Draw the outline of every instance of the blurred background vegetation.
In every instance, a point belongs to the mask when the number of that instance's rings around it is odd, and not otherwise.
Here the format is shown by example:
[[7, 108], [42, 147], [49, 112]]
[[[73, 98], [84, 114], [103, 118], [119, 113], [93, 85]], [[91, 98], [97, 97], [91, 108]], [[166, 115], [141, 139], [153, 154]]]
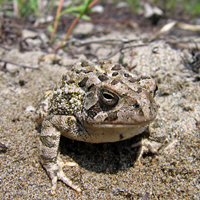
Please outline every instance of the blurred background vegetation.
[[[41, 17], [53, 12], [59, 4], [60, 0], [0, 0], [0, 10], [1, 14], [2, 12], [8, 16], [15, 16], [23, 18], [28, 16]], [[165, 12], [168, 11], [172, 13], [176, 12], [177, 9], [183, 13], [188, 15], [192, 18], [193, 18], [200, 14], [200, 1], [198, 0], [158, 0], [124, 0], [129, 6], [131, 8], [132, 12], [137, 13], [140, 8], [141, 8], [142, 4], [142, 3], [147, 2], [159, 7], [160, 8]], [[68, 5], [68, 9], [70, 7], [80, 6], [84, 5], [87, 1], [83, 0], [64, 0], [62, 4]], [[117, 0], [101, 0], [97, 3], [104, 5], [102, 4], [116, 4], [123, 1]]]
[[[69, 25], [64, 40], [65, 42], [80, 19], [87, 20], [93, 20], [94, 16], [90, 14], [95, 11], [91, 9], [95, 5], [99, 4], [103, 9], [107, 6], [107, 10], [104, 14], [100, 16], [96, 15], [97, 19], [108, 20], [109, 14], [111, 14], [116, 17], [116, 21], [122, 19], [122, 15], [126, 15], [131, 20], [136, 20], [141, 21], [145, 19], [144, 8], [146, 4], [151, 5], [152, 8], [156, 7], [160, 9], [162, 13], [161, 17], [156, 17], [152, 14], [152, 25], [156, 25], [162, 16], [163, 19], [172, 19], [189, 23], [194, 18], [200, 19], [200, 0], [133, 0], [126, 0], [122, 1], [118, 0], [0, 0], [0, 16], [9, 18], [20, 19], [21, 24], [24, 24], [24, 22], [28, 22], [32, 24], [36, 27], [40, 24], [46, 23], [48, 32], [52, 35], [50, 40], [52, 43], [56, 32], [60, 24], [60, 31], [64, 27], [66, 27], [66, 21]], [[119, 7], [120, 2], [122, 4], [126, 4], [126, 8], [122, 7]], [[118, 9], [111, 10], [112, 4]], [[58, 23], [62, 19], [63, 23]], [[196, 20], [198, 25], [200, 20]], [[60, 18], [64, 15], [64, 19]], [[2, 23], [0, 20], [0, 26]], [[167, 24], [167, 21], [163, 22]], [[131, 12], [132, 16], [129, 15]], [[134, 19], [132, 18], [134, 14]], [[8, 24], [4, 25], [7, 26]]]

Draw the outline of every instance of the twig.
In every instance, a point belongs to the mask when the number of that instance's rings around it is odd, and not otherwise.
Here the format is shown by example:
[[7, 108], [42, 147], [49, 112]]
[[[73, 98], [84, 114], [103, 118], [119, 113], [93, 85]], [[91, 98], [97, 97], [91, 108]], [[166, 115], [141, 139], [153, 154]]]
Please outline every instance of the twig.
[[200, 31], [200, 25], [194, 25], [183, 23], [176, 21], [172, 21], [174, 22], [171, 22], [165, 25], [157, 32], [150, 37], [149, 42], [151, 42], [159, 37], [160, 35], [168, 33], [169, 31], [175, 27], [185, 30], [194, 31]]
[[124, 47], [123, 50], [126, 49], [132, 48], [135, 47], [139, 47], [146, 46], [148, 44], [146, 43], [147, 44], [143, 43], [141, 44], [136, 44]]
[[27, 41], [29, 39], [33, 39], [31, 40], [38, 39], [41, 41], [40, 48], [46, 50], [44, 51], [48, 53], [48, 48], [47, 43], [45, 43], [43, 39], [42, 39], [40, 35], [36, 35], [38, 36], [31, 37], [27, 37], [25, 38], [21, 41], [20, 41], [19, 45], [21, 53], [22, 52], [29, 50], [31, 50], [34, 46], [33, 47], [29, 47], [29, 45]]
[[119, 39], [106, 39], [98, 40], [100, 39], [94, 40], [85, 40], [87, 41], [80, 40], [73, 38], [73, 39], [66, 41], [64, 45], [60, 46], [56, 49], [56, 52], [60, 49], [67, 47], [68, 47], [68, 45], [72, 44], [77, 47], [86, 45], [91, 44], [101, 44], [112, 45], [116, 45], [117, 42], [121, 44], [121, 43], [125, 44], [138, 41], [139, 40], [135, 40]]
[[124, 44], [123, 42], [117, 50], [106, 57], [101, 59], [106, 60], [107, 60], [113, 57], [114, 56], [122, 50], [124, 46]]
[[10, 61], [0, 58], [0, 61], [7, 63], [9, 63], [23, 68], [36, 69], [38, 70], [39, 69], [37, 66], [37, 68], [25, 65], [24, 64], [20, 64]]
[[192, 49], [197, 50], [198, 48], [196, 44], [189, 42], [187, 42], [183, 41], [185, 42], [171, 40], [167, 40], [166, 43], [172, 45], [173, 47], [185, 49]]
[[[120, 52], [122, 53], [123, 50], [131, 48], [136, 47], [147, 45], [148, 44], [143, 43], [131, 45], [130, 43], [135, 42], [141, 41], [142, 40], [138, 40], [132, 39], [130, 40], [122, 38], [123, 39], [104, 39], [98, 40], [100, 39], [92, 40], [80, 40], [73, 38], [73, 39], [66, 41], [64, 45], [62, 46], [57, 47], [55, 53], [57, 53], [59, 49], [64, 49], [62, 48], [68, 47], [68, 51], [67, 49], [68, 52], [70, 48], [70, 46], [75, 47], [88, 46], [86, 45], [95, 44], [107, 45], [114, 46], [118, 46], [116, 50], [112, 53], [101, 59], [106, 60], [111, 58], [116, 55], [116, 54]], [[97, 53], [98, 49], [98, 47], [96, 50]], [[98, 57], [96, 56], [95, 56], [96, 58]], [[101, 48], [100, 46], [99, 48]]]

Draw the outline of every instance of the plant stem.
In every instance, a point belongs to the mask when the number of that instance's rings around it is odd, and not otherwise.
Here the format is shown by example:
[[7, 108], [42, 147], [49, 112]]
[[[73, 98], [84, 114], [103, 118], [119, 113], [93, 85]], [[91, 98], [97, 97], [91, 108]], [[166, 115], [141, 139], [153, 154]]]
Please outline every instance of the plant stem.
[[99, 0], [94, 0], [89, 4], [88, 8], [90, 8], [94, 6]]
[[[66, 41], [71, 33], [74, 27], [77, 23], [79, 19], [80, 19], [82, 15], [78, 15], [80, 16], [76, 17], [70, 26], [68, 30], [64, 39], [64, 41]], [[88, 8], [90, 8], [96, 4], [99, 0], [94, 0], [89, 4]]]
[[52, 31], [50, 43], [54, 42], [53, 41], [53, 38], [57, 29], [58, 23], [60, 17], [60, 13], [62, 8], [63, 0], [60, 0], [56, 15], [56, 20], [55, 18], [53, 33]]

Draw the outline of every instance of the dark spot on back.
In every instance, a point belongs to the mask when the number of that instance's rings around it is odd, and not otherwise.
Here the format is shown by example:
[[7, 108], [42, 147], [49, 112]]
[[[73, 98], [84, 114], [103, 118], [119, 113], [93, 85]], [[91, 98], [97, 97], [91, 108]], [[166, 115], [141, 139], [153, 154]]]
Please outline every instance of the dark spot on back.
[[135, 80], [138, 82], [142, 80], [143, 79], [140, 77]]
[[98, 77], [101, 82], [105, 81], [109, 79], [106, 75], [102, 74], [98, 76]]
[[117, 76], [118, 74], [118, 72], [114, 72], [113, 74], [112, 72], [112, 76]]
[[124, 73], [124, 76], [128, 78], [129, 77], [131, 77], [131, 75], [127, 73]]
[[75, 82], [73, 79], [69, 79], [71, 80], [67, 81], [67, 84], [71, 84]]
[[86, 83], [88, 79], [88, 77], [85, 77], [78, 83], [79, 87], [85, 87]]
[[94, 88], [94, 84], [92, 84], [88, 87], [88, 92], [93, 86]]
[[96, 63], [102, 65], [106, 63], [103, 61], [96, 61]]
[[150, 77], [146, 76], [141, 76], [141, 79], [150, 79]]
[[84, 73], [89, 73], [94, 71], [90, 69], [86, 69], [85, 71], [84, 69]]
[[120, 80], [116, 79], [115, 79], [111, 82], [111, 85], [115, 85], [120, 82], [122, 82]]
[[68, 79], [67, 75], [63, 75], [62, 77], [61, 84], [60, 88], [64, 87], [66, 84]]
[[118, 64], [115, 64], [114, 68], [113, 66], [111, 70], [121, 70], [121, 68], [120, 64], [116, 63]]
[[117, 112], [118, 111], [113, 111], [115, 112], [111, 111], [108, 113], [108, 117], [104, 120], [107, 121], [114, 121], [118, 119]]
[[81, 64], [82, 67], [87, 67], [89, 65], [87, 61], [83, 61]]
[[67, 75], [63, 75], [62, 77], [62, 81], [66, 81], [68, 79]]
[[76, 74], [78, 74], [82, 72], [84, 70], [80, 69], [82, 70], [76, 69], [75, 69]]
[[134, 83], [138, 81], [132, 77], [131, 77], [127, 80], [131, 83]]
[[135, 92], [140, 93], [142, 92], [142, 88], [137, 88], [139, 89]]

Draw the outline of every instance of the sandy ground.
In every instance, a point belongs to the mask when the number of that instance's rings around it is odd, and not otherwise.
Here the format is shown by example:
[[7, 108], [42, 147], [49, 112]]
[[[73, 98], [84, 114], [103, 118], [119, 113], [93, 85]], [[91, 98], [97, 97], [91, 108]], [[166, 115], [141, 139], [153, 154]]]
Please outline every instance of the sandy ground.
[[[131, 53], [129, 49], [125, 53], [124, 62], [130, 63], [134, 55], [133, 63], [138, 65], [131, 71], [137, 74], [150, 75], [156, 79], [159, 87], [155, 100], [160, 106], [156, 120], [150, 125], [153, 138], [162, 142], [163, 145], [158, 155], [146, 154], [142, 160], [143, 168], [136, 163], [136, 154], [138, 149], [131, 149], [131, 144], [138, 141], [138, 137], [121, 142], [110, 144], [90, 144], [68, 140], [62, 136], [61, 141], [61, 156], [64, 161], [74, 161], [78, 163], [78, 167], [64, 167], [67, 176], [83, 189], [82, 195], [76, 192], [61, 182], [58, 182], [57, 195], [50, 197], [50, 181], [45, 171], [40, 164], [38, 154], [38, 144], [39, 134], [35, 127], [33, 110], [36, 108], [38, 100], [43, 96], [44, 92], [57, 82], [66, 71], [65, 65], [74, 61], [65, 57], [63, 61], [63, 66], [53, 65], [48, 62], [38, 62], [38, 59], [45, 53], [35, 52], [20, 53], [16, 48], [11, 51], [0, 50], [0, 56], [11, 61], [39, 67], [39, 70], [25, 69], [18, 67], [8, 66], [9, 72], [0, 72], [0, 128], [1, 132], [0, 141], [9, 148], [6, 152], [0, 151], [0, 199], [141, 199], [146, 195], [150, 199], [200, 199], [200, 133], [199, 129], [200, 115], [200, 82], [195, 80], [194, 74], [182, 65], [181, 52], [173, 49], [162, 41], [157, 41], [146, 46], [134, 48]], [[129, 34], [123, 33], [116, 33], [116, 37], [136, 37]], [[107, 38], [114, 37], [111, 33]], [[156, 47], [156, 54], [152, 51]], [[117, 60], [117, 55], [112, 60]]]

